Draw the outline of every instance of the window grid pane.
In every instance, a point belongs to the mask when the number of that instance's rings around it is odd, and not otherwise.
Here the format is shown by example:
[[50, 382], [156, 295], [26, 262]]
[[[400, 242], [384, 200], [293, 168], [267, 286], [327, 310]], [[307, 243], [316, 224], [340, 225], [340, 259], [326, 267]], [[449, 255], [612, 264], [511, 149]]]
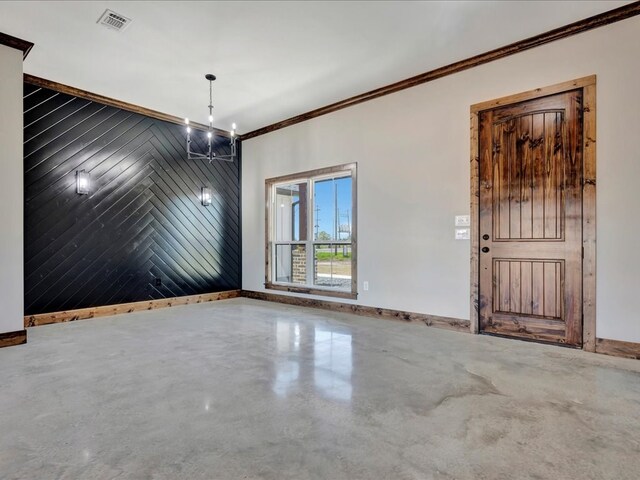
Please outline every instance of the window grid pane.
[[346, 290], [351, 289], [352, 269], [352, 253], [350, 244], [322, 244], [314, 243], [314, 285], [322, 287], [331, 287]]
[[290, 184], [276, 185], [274, 189], [274, 206], [275, 210], [274, 215], [275, 221], [274, 230], [274, 236], [276, 241], [302, 241], [307, 240], [307, 206], [308, 202], [307, 185], [307, 181]]
[[323, 242], [336, 241], [350, 241], [352, 228], [352, 176], [338, 176], [313, 181], [314, 198], [313, 209], [314, 240]]
[[306, 273], [307, 269], [306, 248], [306, 244], [276, 244], [275, 249], [275, 281], [283, 283], [306, 284], [307, 282]]

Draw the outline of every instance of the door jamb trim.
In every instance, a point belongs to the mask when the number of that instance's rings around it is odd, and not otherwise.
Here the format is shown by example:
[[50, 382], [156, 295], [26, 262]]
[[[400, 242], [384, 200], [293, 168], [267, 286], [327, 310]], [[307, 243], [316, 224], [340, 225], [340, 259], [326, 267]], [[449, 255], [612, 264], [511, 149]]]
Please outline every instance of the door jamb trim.
[[470, 327], [472, 333], [479, 333], [479, 156], [479, 112], [538, 98], [578, 89], [582, 89], [583, 97], [583, 160], [582, 203], [583, 207], [582, 234], [583, 257], [582, 266], [582, 309], [583, 349], [595, 353], [596, 341], [596, 74], [570, 81], [511, 95], [472, 105], [470, 111], [471, 153], [470, 157], [471, 225]]

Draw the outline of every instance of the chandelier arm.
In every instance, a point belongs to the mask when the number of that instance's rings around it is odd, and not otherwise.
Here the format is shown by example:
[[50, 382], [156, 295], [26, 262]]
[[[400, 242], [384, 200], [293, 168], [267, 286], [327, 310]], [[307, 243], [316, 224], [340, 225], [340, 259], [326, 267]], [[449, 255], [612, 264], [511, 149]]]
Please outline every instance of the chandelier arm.
[[206, 155], [193, 152], [189, 152], [188, 155], [188, 159], [208, 159], [210, 158]]

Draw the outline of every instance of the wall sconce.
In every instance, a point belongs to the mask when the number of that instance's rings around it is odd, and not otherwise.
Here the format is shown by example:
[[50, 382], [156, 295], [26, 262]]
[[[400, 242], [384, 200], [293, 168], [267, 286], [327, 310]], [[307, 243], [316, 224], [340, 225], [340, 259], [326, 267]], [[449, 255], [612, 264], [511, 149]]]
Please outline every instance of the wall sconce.
[[202, 187], [201, 190], [201, 202], [203, 206], [207, 206], [211, 205], [212, 200], [212, 196], [211, 189], [207, 187]]
[[76, 171], [76, 188], [77, 194], [83, 195], [85, 194], [89, 194], [90, 184], [90, 174], [84, 170], [79, 170], [81, 171]]

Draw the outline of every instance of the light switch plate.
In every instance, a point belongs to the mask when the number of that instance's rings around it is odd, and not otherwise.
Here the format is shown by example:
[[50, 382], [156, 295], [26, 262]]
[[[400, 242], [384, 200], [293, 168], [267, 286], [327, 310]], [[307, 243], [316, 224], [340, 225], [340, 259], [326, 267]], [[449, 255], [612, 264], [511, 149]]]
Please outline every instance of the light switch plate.
[[455, 239], [458, 240], [469, 240], [470, 238], [470, 229], [468, 228], [456, 228], [455, 231]]
[[455, 226], [458, 227], [463, 227], [470, 226], [470, 216], [468, 215], [456, 215], [455, 218]]

